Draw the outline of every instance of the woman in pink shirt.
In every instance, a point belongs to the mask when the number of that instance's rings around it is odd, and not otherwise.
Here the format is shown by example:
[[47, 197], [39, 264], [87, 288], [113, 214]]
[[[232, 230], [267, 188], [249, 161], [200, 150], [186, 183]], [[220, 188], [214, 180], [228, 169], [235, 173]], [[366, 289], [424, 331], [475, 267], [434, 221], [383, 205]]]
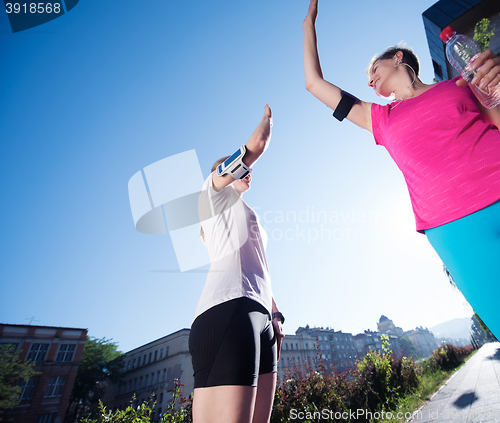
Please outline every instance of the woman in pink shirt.
[[[370, 63], [368, 70], [369, 85], [382, 97], [394, 96], [395, 100], [384, 106], [359, 100], [323, 79], [318, 53], [315, 28], [318, 0], [311, 0], [308, 12], [303, 24], [304, 36], [304, 62], [306, 89], [334, 111], [334, 116], [341, 120], [345, 117], [357, 125], [373, 133], [376, 143], [385, 147], [404, 175], [408, 188], [416, 221], [417, 231], [424, 233], [449, 270], [459, 288], [471, 305], [496, 336], [500, 336], [500, 320], [495, 310], [500, 293], [500, 108], [487, 109], [480, 105], [465, 81], [459, 78], [430, 85], [419, 80], [419, 61], [411, 49], [395, 47], [389, 49]], [[500, 58], [488, 50], [479, 56], [472, 66], [478, 72], [472, 82], [481, 88], [500, 84]]]

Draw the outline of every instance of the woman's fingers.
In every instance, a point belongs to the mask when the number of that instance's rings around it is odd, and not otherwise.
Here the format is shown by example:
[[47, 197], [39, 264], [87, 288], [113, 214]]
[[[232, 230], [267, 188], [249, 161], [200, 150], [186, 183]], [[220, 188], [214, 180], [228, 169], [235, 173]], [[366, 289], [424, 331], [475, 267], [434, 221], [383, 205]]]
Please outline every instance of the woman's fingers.
[[478, 70], [471, 83], [477, 85], [481, 90], [488, 86], [492, 87], [500, 83], [500, 58], [490, 50], [487, 50], [478, 56], [471, 67], [472, 70]]
[[310, 0], [310, 3], [306, 17], [303, 24], [304, 29], [304, 25], [309, 21], [307, 20], [311, 20], [311, 23], [314, 24], [316, 20], [318, 12], [318, 0]]

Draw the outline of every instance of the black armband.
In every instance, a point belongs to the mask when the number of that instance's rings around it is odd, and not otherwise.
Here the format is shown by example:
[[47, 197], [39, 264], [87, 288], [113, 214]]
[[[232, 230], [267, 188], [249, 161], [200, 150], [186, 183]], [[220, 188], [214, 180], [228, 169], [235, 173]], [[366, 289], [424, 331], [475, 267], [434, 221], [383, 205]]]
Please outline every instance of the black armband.
[[357, 104], [359, 101], [359, 99], [347, 92], [341, 91], [342, 97], [335, 110], [332, 116], [341, 121], [347, 116], [354, 104]]

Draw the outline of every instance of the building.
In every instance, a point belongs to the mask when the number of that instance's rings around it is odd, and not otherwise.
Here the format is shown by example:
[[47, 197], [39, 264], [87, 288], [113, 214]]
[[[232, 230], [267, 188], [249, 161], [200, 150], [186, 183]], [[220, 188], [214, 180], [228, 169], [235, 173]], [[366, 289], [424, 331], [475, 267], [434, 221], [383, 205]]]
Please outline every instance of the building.
[[403, 336], [404, 332], [405, 331], [401, 328], [396, 326], [395, 325], [392, 320], [388, 319], [385, 315], [382, 315], [379, 320], [377, 327], [379, 332], [388, 335]]
[[286, 335], [282, 342], [281, 348], [280, 359], [277, 364], [278, 368], [278, 378], [282, 379], [287, 375], [287, 371], [293, 371], [297, 368], [303, 371], [307, 370], [305, 363], [314, 364], [318, 358], [316, 346], [316, 337], [308, 335], [306, 332], [293, 335]]
[[331, 328], [311, 328], [307, 325], [305, 328], [299, 327], [296, 332], [296, 335], [305, 335], [315, 338], [319, 349], [320, 358], [324, 360], [327, 367], [335, 368], [341, 372], [347, 371], [356, 361], [356, 351], [352, 333], [344, 333], [341, 331], [336, 331]]
[[13, 344], [19, 353], [19, 357], [22, 362], [31, 361], [36, 363], [35, 370], [41, 373], [25, 382], [20, 379], [19, 384], [22, 388], [20, 396], [21, 403], [12, 409], [6, 411], [4, 415], [4, 422], [21, 423], [62, 423], [69, 404], [70, 397], [87, 337], [87, 329], [43, 326], [0, 324], [0, 344]]
[[154, 393], [156, 404], [155, 411], [152, 417], [152, 421], [157, 421], [173, 396], [169, 391], [175, 388], [175, 379], [185, 386], [182, 389], [183, 396], [187, 397], [194, 391], [194, 381], [191, 357], [188, 344], [190, 329], [182, 329], [178, 331], [125, 353], [124, 362], [125, 367], [122, 376], [122, 381], [118, 384], [109, 386], [103, 402], [111, 409], [123, 409], [130, 405], [132, 399], [135, 394], [137, 404], [149, 399]]
[[401, 327], [397, 327], [391, 320], [384, 315], [382, 315], [379, 320], [377, 327], [379, 332], [388, 336], [389, 340], [390, 348], [393, 353], [398, 356], [402, 353], [402, 350], [399, 338], [404, 335], [404, 331]]
[[439, 345], [433, 333], [426, 328], [418, 327], [414, 330], [406, 332], [405, 336], [409, 339], [418, 351], [425, 357], [429, 357], [432, 353]]
[[490, 40], [490, 48], [495, 54], [500, 54], [500, 1], [496, 0], [440, 0], [424, 12], [422, 15], [435, 75], [438, 80], [448, 80], [459, 74], [448, 62], [446, 58], [445, 47], [439, 36], [441, 32], [445, 27], [450, 26], [458, 33], [473, 37], [475, 24], [483, 18], [490, 18], [490, 27], [496, 27], [495, 35]]
[[378, 332], [367, 330], [363, 333], [361, 333], [354, 336], [354, 343], [358, 359], [362, 359], [368, 352], [373, 350], [378, 351], [382, 351], [381, 334]]

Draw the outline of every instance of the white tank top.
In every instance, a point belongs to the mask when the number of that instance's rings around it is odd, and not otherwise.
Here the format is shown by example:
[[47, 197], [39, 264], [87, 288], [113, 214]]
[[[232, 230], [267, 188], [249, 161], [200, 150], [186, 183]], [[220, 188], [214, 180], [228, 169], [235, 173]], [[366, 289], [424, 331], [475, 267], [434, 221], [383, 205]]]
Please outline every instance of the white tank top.
[[212, 173], [204, 183], [199, 199], [199, 214], [202, 228], [211, 264], [205, 285], [195, 313], [195, 318], [211, 307], [235, 298], [246, 297], [254, 300], [263, 305], [271, 315], [272, 303], [271, 281], [265, 251], [267, 240], [266, 232], [261, 226], [257, 215], [245, 202], [231, 184], [220, 191], [213, 189]]

